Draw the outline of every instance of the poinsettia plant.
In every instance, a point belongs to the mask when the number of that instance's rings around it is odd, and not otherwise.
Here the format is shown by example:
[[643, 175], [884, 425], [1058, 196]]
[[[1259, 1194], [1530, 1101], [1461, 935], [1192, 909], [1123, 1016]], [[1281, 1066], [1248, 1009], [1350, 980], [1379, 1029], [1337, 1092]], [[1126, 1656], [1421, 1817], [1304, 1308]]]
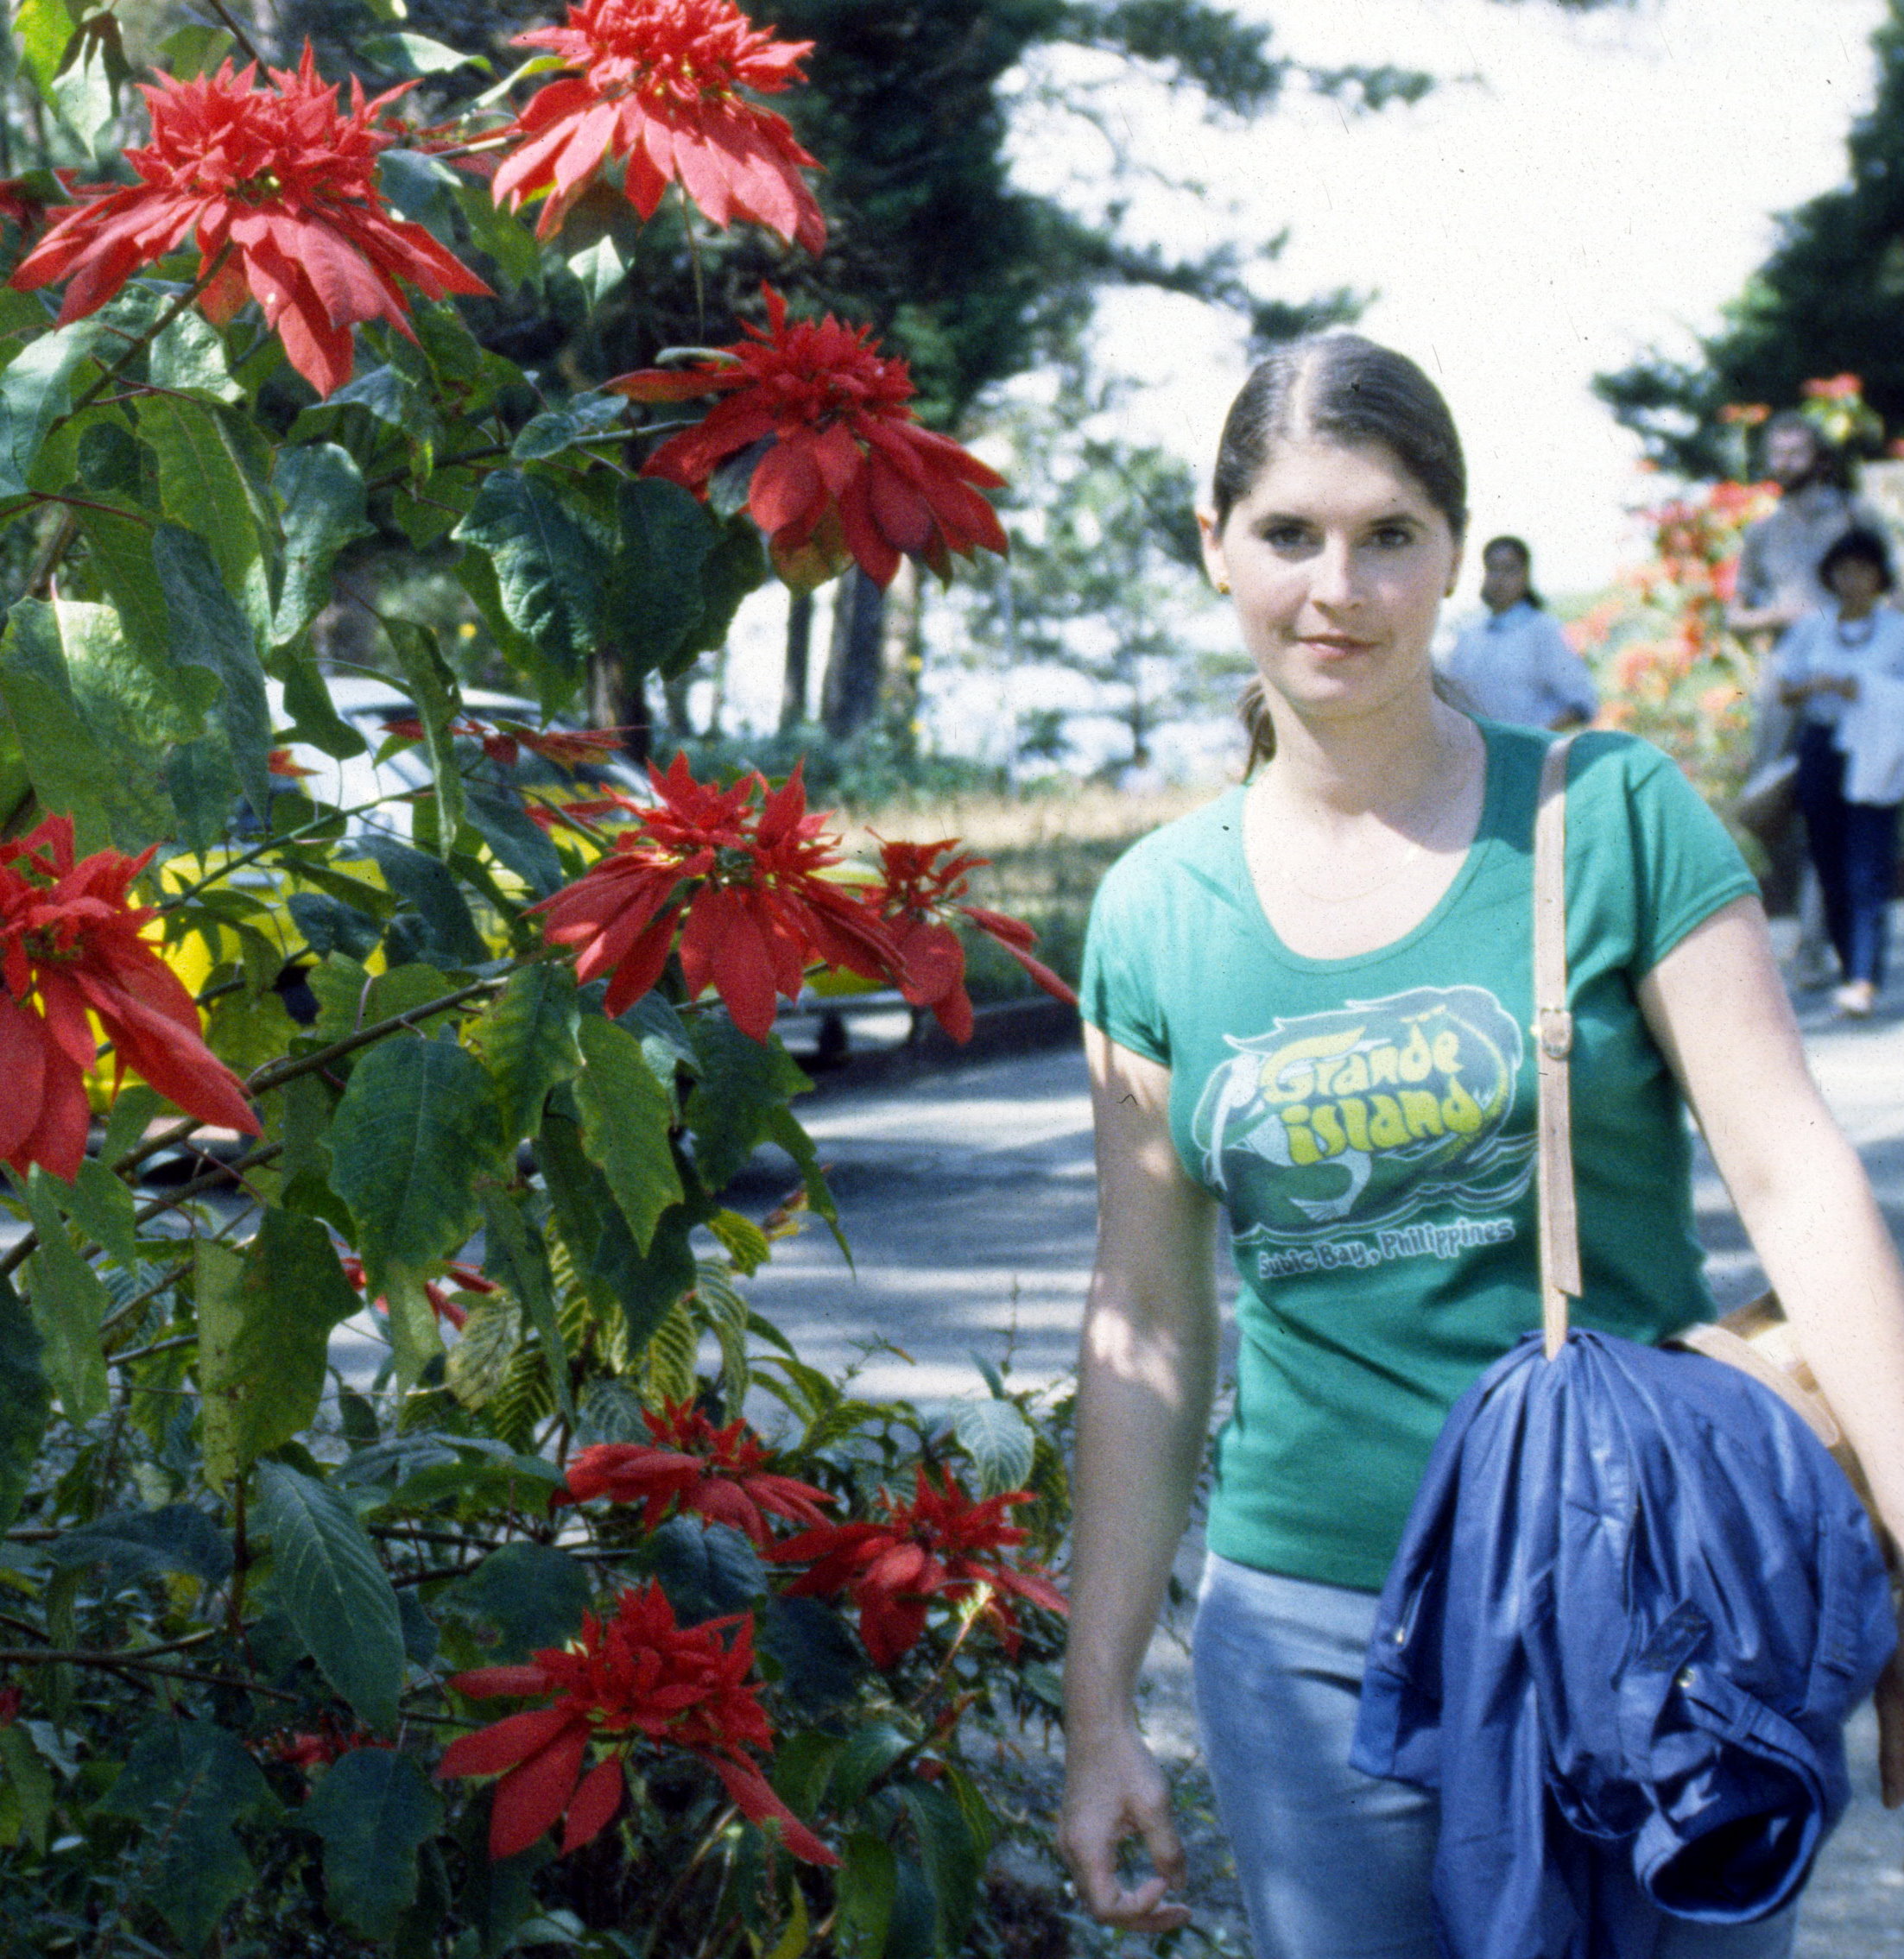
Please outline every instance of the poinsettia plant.
[[[988, 467], [917, 419], [908, 363], [855, 323], [798, 315], [771, 283], [729, 327], [630, 375], [533, 376], [479, 336], [481, 303], [578, 259], [571, 226], [667, 219], [699, 250], [750, 227], [769, 255], [820, 250], [824, 175], [775, 108], [812, 51], [722, 0], [592, 0], [519, 37], [526, 62], [447, 121], [427, 122], [411, 84], [372, 93], [301, 51], [269, 61], [221, 4], [135, 92], [111, 12], [22, 0], [15, 23], [45, 165], [0, 186], [0, 572], [10, 581], [0, 657], [0, 1950], [65, 1954], [638, 1955], [921, 1959], [987, 1944], [985, 1861], [996, 1835], [1030, 1828], [996, 1785], [1023, 1722], [1050, 1711], [1062, 1598], [1062, 1407], [991, 1375], [990, 1397], [924, 1412], [821, 1374], [747, 1304], [747, 1282], [798, 1215], [841, 1222], [794, 1103], [808, 1084], [775, 1033], [781, 1008], [823, 971], [846, 971], [970, 1033], [961, 931], [990, 936], [1061, 997], [1027, 926], [973, 901], [977, 860], [952, 838], [852, 861], [801, 777], [599, 774], [629, 730], [573, 726], [604, 667], [628, 695], [719, 645], [749, 591], [1003, 551]], [[376, 610], [382, 657], [408, 704], [368, 732], [338, 709], [313, 635], [346, 553], [366, 537], [452, 581], [540, 717], [466, 702], [435, 617]], [[736, 1174], [769, 1141], [799, 1166], [799, 1191], [763, 1219], [729, 1200]], [[353, 801], [330, 783], [399, 755], [408, 774]]]

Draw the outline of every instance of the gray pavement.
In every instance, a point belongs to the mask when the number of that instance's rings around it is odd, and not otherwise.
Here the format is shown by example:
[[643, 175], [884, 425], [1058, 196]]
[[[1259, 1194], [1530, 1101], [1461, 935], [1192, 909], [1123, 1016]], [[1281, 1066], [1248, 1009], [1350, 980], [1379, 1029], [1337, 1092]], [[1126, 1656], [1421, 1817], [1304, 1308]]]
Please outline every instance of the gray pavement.
[[[750, 1283], [750, 1298], [817, 1365], [838, 1370], [857, 1365], [861, 1391], [931, 1403], [984, 1389], [970, 1355], [1010, 1356], [1020, 1381], [1060, 1381], [1071, 1368], [1091, 1262], [1094, 1203], [1086, 1080], [1079, 1054], [1047, 1052], [813, 1097], [800, 1110], [829, 1169], [856, 1261], [851, 1268], [824, 1231], [807, 1230]], [[1874, 1722], [1867, 1709], [1850, 1736], [1856, 1800], [1819, 1863], [1801, 1918], [1798, 1959], [1904, 1959], [1904, 1812], [1885, 1812], [1877, 1799]], [[1893, 1230], [1904, 1242], [1904, 996], [1867, 1024], [1834, 1023], [1823, 994], [1797, 996], [1812, 1065], [1825, 1094], [1869, 1167]], [[1142, 1689], [1147, 1732], [1173, 1769], [1196, 1871], [1193, 1893], [1202, 1920], [1225, 1949], [1244, 1950], [1234, 1880], [1198, 1768], [1183, 1626], [1167, 1623], [1152, 1645]], [[1713, 1284], [1724, 1305], [1748, 1299], [1763, 1282], [1716, 1174], [1701, 1153], [1694, 1197]], [[793, 1167], [762, 1158], [749, 1172], [756, 1196], [778, 1196]], [[1179, 1561], [1179, 1576], [1192, 1584], [1201, 1551], [1193, 1532]]]

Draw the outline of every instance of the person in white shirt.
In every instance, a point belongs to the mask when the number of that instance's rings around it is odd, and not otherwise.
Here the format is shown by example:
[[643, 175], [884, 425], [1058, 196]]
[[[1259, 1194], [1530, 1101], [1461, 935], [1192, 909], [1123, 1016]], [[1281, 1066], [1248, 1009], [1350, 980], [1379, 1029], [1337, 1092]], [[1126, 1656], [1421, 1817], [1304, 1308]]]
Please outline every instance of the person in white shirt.
[[1463, 629], [1443, 667], [1476, 713], [1490, 720], [1559, 730], [1591, 720], [1599, 705], [1596, 686], [1587, 666], [1568, 644], [1531, 586], [1531, 553], [1518, 537], [1500, 536], [1483, 547], [1482, 597], [1490, 616]]
[[[1846, 532], [1823, 555], [1818, 574], [1836, 597], [1835, 603], [1807, 613], [1781, 638], [1773, 659], [1773, 677], [1782, 705], [1800, 710], [1797, 794], [1822, 893], [1827, 930], [1840, 964], [1842, 983], [1834, 998], [1841, 1013], [1857, 1018], [1869, 1014], [1883, 981], [1889, 906], [1895, 875], [1898, 802], [1853, 801], [1846, 777], [1860, 758], [1847, 754], [1848, 709], [1888, 681], [1904, 680], [1904, 614], [1882, 601], [1895, 585], [1888, 545], [1880, 534], [1860, 527]], [[1856, 730], [1866, 744], [1895, 733], [1860, 713]]]

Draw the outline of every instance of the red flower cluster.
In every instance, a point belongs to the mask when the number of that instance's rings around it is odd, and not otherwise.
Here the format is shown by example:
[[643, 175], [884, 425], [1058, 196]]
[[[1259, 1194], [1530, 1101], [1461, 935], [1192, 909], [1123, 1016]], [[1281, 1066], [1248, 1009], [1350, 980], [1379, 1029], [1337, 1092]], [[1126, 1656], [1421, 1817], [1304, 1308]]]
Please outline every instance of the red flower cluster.
[[[503, 768], [514, 768], [523, 748], [564, 769], [605, 762], [620, 751], [628, 728], [577, 730], [535, 730], [509, 720], [490, 725], [466, 717], [448, 724], [449, 734], [479, 743], [488, 757]], [[387, 733], [412, 743], [425, 740], [426, 731], [421, 720], [412, 717], [387, 721], [381, 724]]]
[[746, 99], [741, 89], [773, 94], [803, 79], [799, 65], [813, 43], [782, 41], [753, 26], [730, 0], [587, 0], [569, 9], [566, 25], [520, 35], [513, 45], [546, 48], [581, 73], [542, 87], [505, 134], [522, 139], [495, 174], [493, 195], [515, 208], [531, 197], [547, 193], [537, 233], [547, 237], [610, 158], [625, 159], [625, 193], [644, 218], [652, 217], [668, 183], [677, 180], [707, 218], [724, 229], [736, 218], [761, 224], [817, 254], [825, 244], [825, 222], [800, 170], [818, 166], [781, 117]]
[[[585, 1614], [580, 1637], [568, 1650], [539, 1650], [526, 1665], [478, 1670], [454, 1677], [450, 1684], [471, 1697], [551, 1697], [551, 1705], [512, 1716], [452, 1742], [436, 1772], [440, 1778], [500, 1774], [490, 1816], [490, 1853], [498, 1861], [523, 1851], [558, 1820], [563, 1821], [562, 1855], [593, 1839], [617, 1813], [624, 1792], [623, 1757], [642, 1740], [683, 1750], [712, 1767], [741, 1814], [757, 1823], [772, 1819], [794, 1855], [831, 1866], [838, 1859], [781, 1802], [747, 1751], [770, 1751], [772, 1731], [748, 1677], [754, 1665], [751, 1621], [740, 1616], [682, 1628], [657, 1583], [622, 1592], [611, 1619]], [[608, 1743], [614, 1751], [582, 1773], [591, 1741]]]
[[901, 989], [912, 1004], [931, 1008], [943, 1029], [955, 1040], [965, 1042], [972, 1032], [973, 1013], [965, 986], [965, 948], [948, 919], [956, 913], [1003, 946], [1044, 990], [1069, 1005], [1078, 1004], [1074, 990], [1029, 952], [1037, 933], [1021, 920], [981, 907], [957, 902], [966, 893], [970, 872], [990, 862], [971, 854], [958, 854], [958, 838], [927, 844], [881, 839], [882, 884], [873, 901], [897, 939], [903, 967]]
[[151, 858], [151, 850], [135, 859], [107, 849], [75, 863], [71, 818], [53, 815], [26, 837], [0, 844], [0, 1078], [9, 1085], [0, 1106], [0, 1155], [21, 1175], [35, 1162], [70, 1182], [84, 1158], [90, 1115], [84, 1077], [98, 1060], [98, 1046], [87, 1015], [94, 1015], [112, 1044], [119, 1072], [130, 1069], [187, 1114], [203, 1122], [255, 1135], [260, 1128], [237, 1077], [205, 1047], [193, 999], [141, 933], [157, 913], [129, 902], [130, 887]]
[[[438, 1282], [426, 1281], [422, 1289], [436, 1320], [447, 1322], [459, 1332], [466, 1324], [469, 1313]], [[459, 1290], [486, 1295], [498, 1291], [497, 1285], [471, 1267], [452, 1262], [446, 1268], [446, 1275]], [[353, 1254], [339, 1253], [339, 1260], [345, 1276], [351, 1286], [361, 1293], [366, 1288], [366, 1278], [362, 1261]], [[387, 1302], [380, 1296], [371, 1301], [374, 1310], [387, 1313]]]
[[313, 1731], [280, 1730], [256, 1745], [265, 1758], [303, 1769], [330, 1766], [348, 1754], [367, 1748], [390, 1750], [395, 1743], [360, 1728], [345, 1728], [328, 1714], [319, 1714], [318, 1728]]
[[866, 329], [851, 329], [833, 319], [789, 323], [781, 295], [765, 288], [769, 327], [745, 326], [746, 338], [687, 370], [643, 370], [604, 385], [644, 402], [679, 401], [710, 394], [724, 395], [698, 426], [668, 439], [648, 461], [643, 473], [667, 477], [704, 496], [711, 477], [727, 461], [770, 439], [750, 476], [749, 511], [768, 537], [780, 573], [791, 585], [816, 586], [854, 560], [881, 585], [890, 584], [903, 554], [918, 558], [947, 578], [952, 553], [1008, 552], [1009, 540], [979, 487], [1002, 487], [1003, 479], [952, 441], [918, 425], [908, 403], [915, 393], [905, 360], [880, 357]]
[[1856, 400], [1862, 396], [1861, 377], [1853, 373], [1844, 372], [1833, 376], [1809, 379], [1802, 384], [1801, 392], [1807, 399], [1830, 401]]
[[609, 974], [604, 1010], [616, 1015], [655, 986], [682, 917], [680, 958], [690, 999], [714, 986], [738, 1027], [764, 1043], [773, 1028], [775, 994], [796, 997], [807, 967], [816, 960], [876, 979], [892, 976], [900, 959], [890, 933], [853, 891], [820, 874], [838, 862], [835, 837], [822, 833], [820, 814], [807, 812], [800, 771], [775, 790], [756, 771], [724, 790], [693, 781], [684, 756], [677, 755], [666, 774], [650, 770], [658, 799], [581, 878], [530, 909], [547, 913], [546, 936], [551, 943], [580, 947], [576, 975], [583, 983]]
[[[811, 1568], [786, 1588], [789, 1596], [850, 1593], [859, 1608], [861, 1636], [876, 1665], [889, 1668], [911, 1651], [924, 1632], [930, 1599], [990, 1587], [994, 1595], [1015, 1595], [1053, 1611], [1065, 1613], [1067, 1603], [1046, 1571], [1005, 1564], [999, 1553], [1026, 1541], [1028, 1532], [1006, 1520], [1008, 1508], [1034, 1500], [1025, 1490], [973, 1501], [948, 1470], [936, 1487], [923, 1464], [917, 1472], [914, 1500], [907, 1504], [882, 1491], [882, 1520], [822, 1525], [788, 1539], [766, 1553], [775, 1563], [811, 1563]], [[1017, 1623], [1008, 1596], [993, 1596], [983, 1609], [1009, 1653], [1016, 1653]]]
[[810, 1526], [826, 1522], [818, 1506], [834, 1501], [829, 1494], [807, 1483], [766, 1469], [770, 1454], [743, 1419], [719, 1429], [690, 1400], [668, 1405], [662, 1414], [643, 1411], [654, 1444], [603, 1444], [579, 1450], [568, 1464], [566, 1491], [555, 1495], [551, 1507], [604, 1499], [614, 1504], [642, 1506], [642, 1526], [653, 1531], [673, 1505], [743, 1532], [763, 1549], [771, 1539], [764, 1513]]
[[27, 290], [70, 278], [60, 324], [88, 315], [113, 298], [130, 275], [195, 239], [203, 275], [226, 257], [199, 302], [208, 318], [222, 325], [255, 296], [296, 369], [325, 396], [350, 377], [354, 325], [379, 318], [410, 335], [402, 279], [433, 300], [450, 294], [485, 294], [490, 290], [420, 226], [390, 215], [376, 185], [376, 157], [397, 137], [375, 125], [386, 105], [412, 83], [369, 101], [353, 80], [351, 112], [340, 112], [335, 86], [320, 80], [307, 47], [298, 71], [269, 70], [270, 86], [255, 87], [255, 66], [143, 86], [151, 115], [151, 145], [125, 153], [141, 182], [130, 187], [98, 186], [85, 203], [66, 211], [13, 274], [12, 285]]

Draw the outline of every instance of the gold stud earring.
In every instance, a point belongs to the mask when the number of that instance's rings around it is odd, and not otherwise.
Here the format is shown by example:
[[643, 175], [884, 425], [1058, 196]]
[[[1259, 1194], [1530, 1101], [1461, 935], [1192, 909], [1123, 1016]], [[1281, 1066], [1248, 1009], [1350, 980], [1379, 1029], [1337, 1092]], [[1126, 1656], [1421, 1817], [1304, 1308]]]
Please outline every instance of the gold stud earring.
[[1230, 583], [1226, 580], [1219, 579], [1217, 583], [1217, 591], [1221, 595], [1226, 596], [1230, 595], [1231, 588]]

